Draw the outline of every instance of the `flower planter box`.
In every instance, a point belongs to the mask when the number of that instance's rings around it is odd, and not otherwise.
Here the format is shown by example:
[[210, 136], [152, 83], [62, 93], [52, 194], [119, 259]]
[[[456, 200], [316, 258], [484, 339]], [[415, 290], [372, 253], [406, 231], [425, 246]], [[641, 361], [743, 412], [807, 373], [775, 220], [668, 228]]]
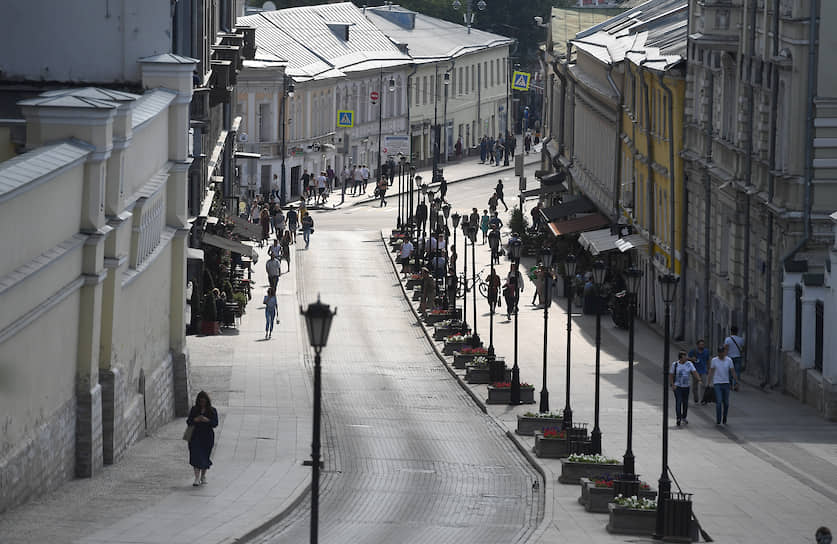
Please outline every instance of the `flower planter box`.
[[201, 320], [201, 334], [206, 335], [216, 335], [220, 334], [220, 322], [216, 321], [207, 321]]
[[[488, 386], [488, 397], [486, 401], [487, 404], [509, 404], [511, 400], [511, 388], [496, 388], [492, 386]], [[520, 397], [521, 403], [527, 404], [531, 404], [535, 402], [534, 397], [534, 387], [520, 387]]]
[[[579, 498], [579, 503], [583, 505], [588, 512], [601, 513], [608, 513], [610, 503], [614, 497], [614, 491], [612, 487], [597, 487], [591, 478], [581, 478], [581, 494]], [[640, 488], [638, 495], [640, 498], [655, 499], [657, 494], [655, 490], [651, 489], [644, 489]]]
[[433, 336], [434, 340], [443, 340], [448, 337], [457, 334], [465, 334], [470, 332], [470, 329], [461, 325], [458, 326], [444, 327], [435, 326]]
[[534, 433], [535, 439], [535, 444], [533, 450], [536, 456], [540, 458], [565, 458], [569, 456], [568, 446], [568, 442], [566, 438], [544, 438], [542, 431], [537, 431]]
[[454, 352], [454, 360], [453, 364], [454, 368], [460, 369], [465, 369], [468, 363], [470, 363], [478, 357], [482, 357], [489, 358], [487, 354], [465, 354], [458, 352]]
[[[489, 368], [475, 367], [466, 367], [465, 379], [468, 384], [488, 384], [492, 383], [490, 377]], [[504, 381], [511, 381], [511, 369], [506, 369]]]
[[425, 320], [427, 324], [432, 324], [450, 319], [454, 319], [461, 320], [461, 309], [457, 309], [455, 310], [451, 309], [446, 311], [445, 313], [435, 314], [429, 312]]
[[563, 428], [563, 420], [558, 418], [545, 418], [521, 416], [517, 416], [517, 427], [516, 432], [518, 435], [531, 436], [537, 431], [541, 431], [545, 428]]
[[656, 518], [656, 511], [627, 508], [610, 503], [608, 506], [609, 510], [609, 521], [606, 527], [607, 531], [614, 534], [641, 535], [649, 535], [654, 534]]
[[466, 342], [445, 342], [443, 349], [443, 355], [453, 355], [455, 351], [460, 351], [462, 348], [470, 346], [470, 341]]
[[559, 483], [574, 485], [580, 485], [581, 478], [590, 478], [601, 475], [610, 474], [615, 476], [623, 472], [623, 467], [622, 463], [610, 464], [570, 462], [566, 459], [561, 459], [562, 470], [559, 479]]

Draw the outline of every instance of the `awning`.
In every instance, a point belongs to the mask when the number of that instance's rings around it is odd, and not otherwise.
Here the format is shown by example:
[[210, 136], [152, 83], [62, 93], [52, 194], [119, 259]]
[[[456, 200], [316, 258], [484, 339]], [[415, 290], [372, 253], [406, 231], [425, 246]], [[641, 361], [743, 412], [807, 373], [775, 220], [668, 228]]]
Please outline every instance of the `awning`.
[[550, 174], [541, 178], [541, 182], [542, 186], [547, 185], [555, 185], [560, 184], [564, 181], [566, 177], [566, 173], [561, 169], [560, 171]]
[[543, 148], [549, 156], [551, 160], [557, 158], [559, 151], [559, 146], [557, 141], [553, 138], [550, 137], [543, 141]]
[[203, 238], [203, 243], [234, 252], [252, 258], [256, 259], [256, 250], [252, 247], [239, 242], [220, 237], [209, 233], [204, 233]]
[[619, 239], [618, 236], [612, 234], [610, 228], [585, 232], [579, 236], [579, 244], [594, 256], [617, 249], [616, 243]]
[[626, 236], [616, 241], [616, 246], [622, 253], [633, 249], [646, 249], [648, 245], [647, 241], [640, 234], [631, 234], [633, 235]]
[[596, 213], [577, 218], [563, 221], [553, 221], [548, 224], [551, 232], [554, 236], [558, 236], [591, 230], [599, 229], [610, 224], [610, 220], [599, 214]]
[[187, 259], [192, 260], [204, 261], [204, 251], [200, 249], [188, 247], [187, 246], [186, 251]]
[[261, 240], [262, 234], [261, 225], [252, 223], [246, 219], [236, 216], [230, 216], [229, 219], [233, 222], [234, 226], [233, 232], [242, 237], [255, 241]]
[[566, 201], [558, 205], [543, 209], [541, 212], [547, 221], [550, 222], [563, 219], [571, 215], [579, 213], [585, 213], [595, 211], [593, 204], [584, 196], [579, 196], [578, 198]]
[[237, 151], [234, 155], [236, 159], [259, 159], [261, 158], [261, 154], [257, 153], [253, 153]]

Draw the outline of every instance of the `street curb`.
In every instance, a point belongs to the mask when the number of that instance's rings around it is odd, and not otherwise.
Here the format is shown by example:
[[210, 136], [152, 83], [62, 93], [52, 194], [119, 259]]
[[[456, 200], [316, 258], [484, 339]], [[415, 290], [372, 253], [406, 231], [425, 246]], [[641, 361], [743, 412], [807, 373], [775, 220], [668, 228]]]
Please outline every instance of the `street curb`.
[[528, 449], [511, 430], [506, 429], [505, 425], [488, 412], [486, 404], [470, 387], [449, 363], [437, 345], [426, 325], [421, 318], [407, 293], [405, 285], [401, 280], [395, 261], [387, 246], [386, 234], [381, 230], [381, 237], [387, 255], [406, 301], [434, 352], [443, 365], [464, 391], [468, 394], [478, 407], [506, 436], [521, 453], [530, 465], [540, 474], [543, 481], [543, 516], [541, 522], [532, 531], [525, 541], [530, 541], [542, 534], [552, 522], [554, 495], [554, 491], [551, 479], [547, 477], [546, 469], [540, 465]]
[[250, 542], [272, 526], [280, 522], [301, 504], [304, 500], [310, 496], [311, 490], [311, 483], [309, 478], [301, 493], [300, 493], [278, 513], [258, 526], [252, 529], [241, 537], [235, 538], [232, 542], [239, 544]]

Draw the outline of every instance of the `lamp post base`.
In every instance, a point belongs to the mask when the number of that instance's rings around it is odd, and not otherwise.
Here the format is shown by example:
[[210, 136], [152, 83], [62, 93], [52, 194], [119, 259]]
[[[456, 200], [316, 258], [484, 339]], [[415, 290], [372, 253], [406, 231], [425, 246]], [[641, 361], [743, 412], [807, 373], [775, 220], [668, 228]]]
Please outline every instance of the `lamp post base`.
[[666, 473], [664, 473], [660, 478], [658, 482], [658, 486], [657, 509], [655, 531], [653, 535], [654, 540], [662, 540], [665, 535], [665, 513], [666, 501], [669, 499], [671, 490], [671, 482]]
[[566, 429], [572, 428], [573, 421], [572, 416], [572, 408], [568, 405], [564, 407], [563, 416], [563, 428]]
[[539, 411], [542, 413], [549, 413], [549, 391], [545, 388], [541, 390], [540, 395]]
[[591, 445], [592, 453], [597, 454], [601, 454], [602, 449], [601, 446], [601, 432], [598, 427], [594, 427], [593, 431], [591, 433]]
[[509, 405], [517, 405], [521, 404], [520, 397], [520, 385], [519, 368], [515, 361], [515, 364], [512, 369], [512, 378], [510, 398]]

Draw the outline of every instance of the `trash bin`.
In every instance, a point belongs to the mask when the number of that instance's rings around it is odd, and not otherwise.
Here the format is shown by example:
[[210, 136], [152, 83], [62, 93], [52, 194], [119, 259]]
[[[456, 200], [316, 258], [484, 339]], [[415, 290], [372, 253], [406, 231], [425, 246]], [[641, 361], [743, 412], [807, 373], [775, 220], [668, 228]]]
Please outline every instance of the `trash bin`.
[[675, 542], [691, 542], [692, 494], [679, 492], [672, 492], [669, 499], [666, 499], [663, 522], [664, 532], [664, 537], [666, 541]]
[[493, 359], [489, 361], [489, 378], [492, 383], [505, 381], [505, 361], [501, 359]]

